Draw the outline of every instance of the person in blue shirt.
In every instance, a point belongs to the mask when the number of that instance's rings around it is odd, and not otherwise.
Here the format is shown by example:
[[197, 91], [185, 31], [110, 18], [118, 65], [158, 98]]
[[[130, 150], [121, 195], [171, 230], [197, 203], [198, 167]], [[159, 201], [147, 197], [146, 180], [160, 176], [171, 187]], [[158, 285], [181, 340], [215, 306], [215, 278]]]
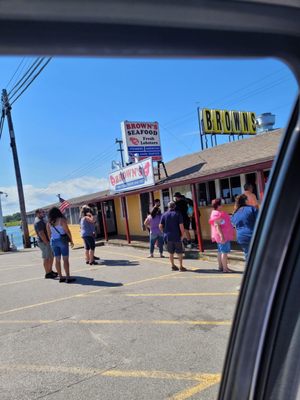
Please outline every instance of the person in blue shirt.
[[258, 209], [254, 207], [247, 204], [247, 195], [243, 194], [236, 197], [235, 206], [235, 210], [231, 218], [231, 221], [236, 230], [237, 236], [237, 241], [240, 245], [244, 253], [246, 260], [248, 259], [249, 248], [254, 229], [255, 224], [257, 217]]
[[[186, 269], [183, 265], [183, 249], [182, 238], [185, 236], [184, 223], [182, 215], [179, 211], [176, 211], [176, 203], [172, 201], [168, 203], [168, 211], [163, 214], [159, 226], [160, 230], [164, 233], [164, 237], [167, 241], [167, 249], [169, 254], [169, 258], [171, 263], [171, 269], [175, 271], [186, 271]], [[179, 269], [174, 263], [174, 253], [176, 253], [178, 257], [179, 263]]]

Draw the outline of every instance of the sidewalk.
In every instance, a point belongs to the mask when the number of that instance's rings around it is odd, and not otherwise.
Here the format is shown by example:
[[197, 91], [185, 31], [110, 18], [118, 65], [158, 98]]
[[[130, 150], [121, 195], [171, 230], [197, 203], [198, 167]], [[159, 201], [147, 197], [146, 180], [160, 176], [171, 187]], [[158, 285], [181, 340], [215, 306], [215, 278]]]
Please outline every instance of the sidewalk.
[[[115, 237], [109, 238], [108, 242], [106, 242], [102, 239], [100, 240], [96, 240], [96, 246], [101, 246], [106, 244], [110, 245], [132, 247], [130, 248], [149, 249], [149, 241], [147, 237], [137, 236], [132, 236], [130, 245], [129, 245], [125, 236], [117, 236]], [[200, 253], [197, 249], [186, 249], [185, 258], [189, 259], [193, 259], [198, 258], [204, 260], [208, 260], [215, 261], [217, 258], [217, 252], [216, 245], [208, 241], [204, 241], [204, 252]], [[243, 252], [241, 251], [236, 243], [232, 243], [232, 250], [228, 257], [230, 265], [235, 265], [244, 266], [245, 262]]]

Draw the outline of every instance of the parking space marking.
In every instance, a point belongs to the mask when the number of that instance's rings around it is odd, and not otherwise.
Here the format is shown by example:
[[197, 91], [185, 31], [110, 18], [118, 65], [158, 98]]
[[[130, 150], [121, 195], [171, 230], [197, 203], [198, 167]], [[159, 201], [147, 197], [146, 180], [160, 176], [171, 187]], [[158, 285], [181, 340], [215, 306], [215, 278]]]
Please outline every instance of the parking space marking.
[[242, 279], [242, 275], [238, 274], [228, 274], [218, 275], [214, 273], [208, 274], [204, 273], [206, 274], [204, 274], [200, 276], [195, 275], [191, 276], [192, 275], [186, 274], [175, 275], [171, 278], [174, 279], [233, 279], [231, 278], [238, 279]]
[[[3, 268], [0, 268], [0, 272], [11, 271], [11, 270], [27, 268], [28, 267], [40, 267], [41, 265], [41, 271], [42, 269], [42, 261], [41, 259], [37, 259], [36, 263], [27, 264], [16, 266], [7, 267]], [[84, 257], [82, 256], [80, 257], [72, 257], [71, 260], [82, 259], [83, 261]]]
[[203, 325], [226, 326], [230, 326], [233, 322], [229, 320], [211, 320], [209, 321], [201, 320], [144, 320], [83, 320], [63, 319], [65, 320], [0, 320], [0, 325], [19, 324], [57, 324], [61, 325], [65, 324], [84, 325], [98, 325], [121, 324], [130, 324], [137, 325], [135, 324], [148, 325]]
[[18, 371], [22, 372], [45, 373], [61, 373], [88, 376], [99, 376], [115, 378], [124, 378], [168, 380], [180, 380], [197, 381], [197, 385], [190, 387], [168, 398], [174, 400], [184, 400], [220, 382], [221, 376], [220, 374], [190, 373], [183, 373], [159, 371], [131, 370], [123, 370], [105, 369], [74, 367], [65, 367], [57, 365], [53, 366], [49, 365], [42, 365], [20, 364], [6, 365], [0, 365], [0, 370], [6, 372], [14, 372]]
[[221, 378], [221, 374], [202, 374], [201, 379], [201, 383], [186, 389], [180, 392], [169, 398], [171, 400], [183, 400], [187, 399], [196, 394], [220, 382]]
[[[102, 287], [102, 288], [80, 293], [73, 295], [63, 297], [45, 301], [43, 302], [33, 304], [16, 308], [3, 311], [0, 312], [0, 315], [3, 315], [7, 314], [37, 307], [45, 305], [47, 305], [59, 302], [77, 298], [81, 298], [89, 295], [95, 293], [106, 290], [107, 289], [106, 287]], [[171, 272], [170, 274], [157, 276], [158, 277], [153, 277], [141, 280], [126, 283], [122, 286], [128, 286], [137, 285], [137, 284], [146, 282], [156, 280], [169, 275], [173, 275], [172, 274]], [[110, 287], [111, 290], [114, 287]]]
[[199, 296], [238, 296], [240, 292], [199, 292], [197, 293], [137, 293], [121, 294], [121, 295], [129, 297], [178, 297]]
[[[0, 287], [13, 285], [14, 284], [24, 283], [33, 281], [38, 280], [42, 280], [46, 278], [39, 276], [41, 277], [37, 277], [25, 279], [17, 281], [11, 281], [3, 283], [0, 284]], [[85, 267], [85, 268], [74, 270], [72, 270], [73, 274], [71, 275], [76, 275], [77, 272], [88, 271], [88, 267]], [[94, 271], [95, 270], [99, 270], [107, 267], [103, 265], [99, 265], [97, 266], [99, 267], [91, 269]]]

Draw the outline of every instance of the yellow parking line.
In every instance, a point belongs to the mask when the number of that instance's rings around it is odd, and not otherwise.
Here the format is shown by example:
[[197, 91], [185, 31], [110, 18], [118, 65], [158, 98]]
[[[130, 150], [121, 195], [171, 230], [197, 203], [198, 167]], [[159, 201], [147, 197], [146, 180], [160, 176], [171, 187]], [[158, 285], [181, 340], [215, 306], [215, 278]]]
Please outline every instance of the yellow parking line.
[[[11, 281], [0, 284], [0, 287], [7, 286], [20, 283], [25, 283], [31, 281], [39, 280], [43, 280], [45, 278], [43, 277], [36, 277], [34, 278], [30, 278], [22, 280], [16, 281]], [[78, 272], [87, 271], [89, 270], [89, 267], [87, 265], [85, 268], [74, 270], [72, 270], [72, 275], [74, 275]], [[93, 268], [93, 270], [97, 269], [95, 270], [106, 268], [106, 266], [102, 265], [98, 265], [98, 267], [97, 268]], [[94, 267], [96, 267], [95, 265]]]
[[196, 394], [220, 382], [221, 378], [221, 374], [202, 374], [201, 378], [201, 382], [196, 385], [186, 389], [169, 398], [169, 399], [174, 400], [183, 400], [187, 399]]
[[[101, 374], [104, 376], [114, 377], [135, 378], [161, 379], [168, 380], [202, 380], [205, 374], [193, 373], [178, 373], [159, 371], [148, 371], [142, 370], [144, 371], [136, 370], [137, 371], [131, 370], [126, 371], [122, 370], [108, 370]], [[219, 376], [219, 374], [214, 374], [214, 376]]]
[[236, 278], [241, 279], [243, 275], [239, 274], [225, 274], [221, 275], [215, 274], [203, 274], [202, 276], [200, 271], [199, 275], [201, 276], [196, 275], [184, 274], [177, 274], [172, 277], [174, 279], [229, 279]]
[[[68, 296], [54, 299], [45, 301], [43, 302], [33, 304], [12, 309], [3, 311], [0, 312], [0, 315], [2, 315], [33, 308], [45, 305], [47, 305], [67, 300], [74, 299], [78, 297], [80, 298], [88, 295], [91, 294], [106, 290], [106, 289], [107, 288], [103, 287], [102, 288], [80, 293], [73, 295]], [[134, 285], [145, 282], [160, 279], [160, 278], [173, 274], [168, 274], [166, 275], [162, 275], [157, 277], [149, 278], [132, 282], [122, 285], [125, 286], [129, 286]]]
[[124, 296], [133, 297], [178, 297], [199, 296], [236, 296], [240, 293], [238, 292], [201, 292], [197, 293], [156, 293], [158, 294], [152, 293], [136, 293], [124, 294]]
[[[22, 269], [28, 267], [41, 267], [41, 270], [43, 270], [42, 265], [42, 259], [37, 259], [36, 263], [26, 264], [21, 265], [17, 266], [13, 266], [4, 268], [0, 268], [0, 272], [10, 271], [13, 270], [18, 269]], [[71, 260], [82, 259], [83, 261], [84, 257], [82, 256], [80, 257], [72, 257]]]
[[5, 365], [0, 365], [0, 370], [6, 372], [12, 372], [21, 371], [37, 373], [61, 373], [88, 376], [99, 376], [115, 378], [138, 378], [164, 380], [181, 380], [198, 381], [197, 385], [184, 390], [176, 394], [168, 399], [177, 400], [184, 400], [214, 385], [219, 382], [221, 378], [220, 374], [183, 373], [178, 373], [161, 371], [129, 370], [113, 370], [115, 369], [108, 370], [93, 368], [70, 367], [45, 365], [7, 364]]
[[62, 320], [0, 320], [0, 325], [21, 324], [68, 324], [97, 325], [122, 324], [162, 325], [203, 325], [226, 326], [230, 326], [232, 322], [229, 320], [212, 320], [208, 321], [200, 320], [180, 320], [182, 321], [174, 320], [81, 320], [66, 319]]

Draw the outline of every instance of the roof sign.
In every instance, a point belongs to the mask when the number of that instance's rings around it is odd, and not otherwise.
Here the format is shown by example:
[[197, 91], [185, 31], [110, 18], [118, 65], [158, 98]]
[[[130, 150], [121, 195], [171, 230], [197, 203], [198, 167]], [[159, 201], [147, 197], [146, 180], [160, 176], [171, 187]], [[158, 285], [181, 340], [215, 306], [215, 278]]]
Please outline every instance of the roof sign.
[[256, 115], [254, 112], [236, 111], [229, 110], [207, 109], [200, 110], [201, 115], [202, 127], [204, 134], [231, 134], [252, 135], [256, 134]]

